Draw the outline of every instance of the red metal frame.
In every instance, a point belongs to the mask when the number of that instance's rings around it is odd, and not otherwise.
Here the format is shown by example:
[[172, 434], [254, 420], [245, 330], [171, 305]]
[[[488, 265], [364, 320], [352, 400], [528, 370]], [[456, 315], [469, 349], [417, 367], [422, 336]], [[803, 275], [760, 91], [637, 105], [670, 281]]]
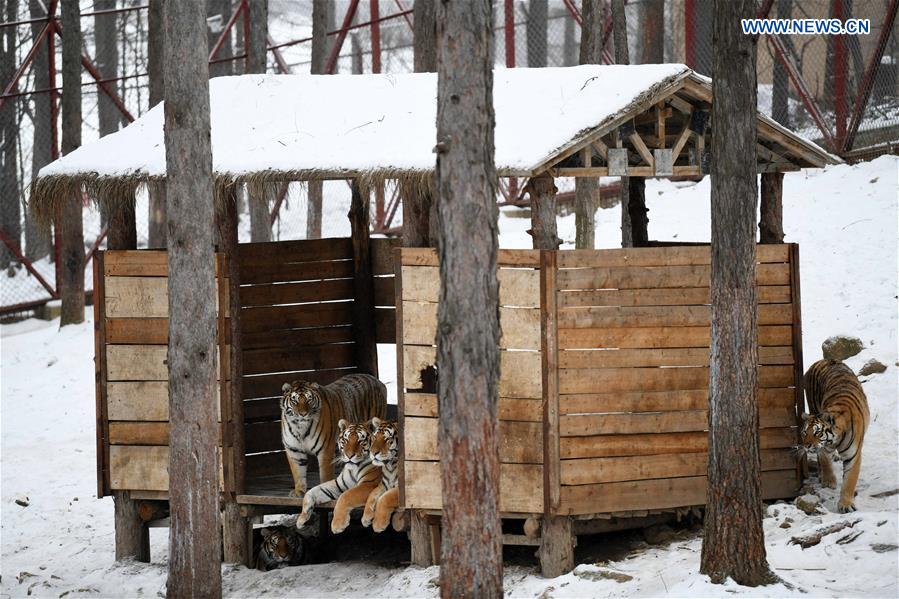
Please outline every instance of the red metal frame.
[[17, 242], [8, 237], [4, 230], [0, 227], [0, 240], [16, 257], [19, 261], [26, 269], [42, 286], [50, 295], [52, 300], [60, 298], [57, 292], [42, 276], [34, 267], [32, 261], [27, 258], [22, 252]]
[[341, 49], [347, 34], [351, 27], [352, 21], [358, 7], [359, 0], [351, 0], [350, 4], [341, 27], [339, 31], [326, 64], [325, 72], [329, 74], [333, 73]]
[[504, 0], [504, 24], [505, 46], [505, 64], [507, 68], [515, 68], [515, 34], [514, 11], [514, 0]]
[[[372, 73], [381, 73], [381, 47], [380, 36], [379, 7], [378, 0], [370, 0], [371, 35], [372, 57]], [[381, 189], [381, 199], [383, 204], [383, 189]]]

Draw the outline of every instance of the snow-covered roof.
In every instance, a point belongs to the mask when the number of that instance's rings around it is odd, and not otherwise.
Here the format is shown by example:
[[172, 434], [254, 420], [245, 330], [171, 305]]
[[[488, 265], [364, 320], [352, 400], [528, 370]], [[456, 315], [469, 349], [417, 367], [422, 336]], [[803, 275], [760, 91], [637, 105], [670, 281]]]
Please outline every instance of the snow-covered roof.
[[[434, 73], [389, 75], [250, 75], [214, 78], [210, 81], [211, 123], [214, 172], [239, 176], [269, 171], [290, 173], [308, 171], [430, 171], [435, 163], [437, 77]], [[668, 64], [631, 66], [589, 66], [537, 69], [496, 69], [494, 82], [495, 128], [495, 165], [500, 172], [525, 170], [534, 167], [581, 132], [598, 125], [650, 92], [690, 73], [687, 66]], [[94, 173], [103, 177], [164, 176], [163, 109], [161, 103], [124, 129], [77, 150], [41, 169], [40, 177]]]
[[[432, 171], [435, 164], [437, 76], [432, 73], [362, 75], [250, 75], [214, 78], [210, 82], [213, 169], [218, 181], [226, 183], [264, 176], [268, 180], [300, 180], [356, 177], [421, 177]], [[613, 130], [687, 85], [711, 94], [710, 80], [679, 64], [654, 65], [590, 65], [560, 68], [494, 70], [495, 164], [500, 176], [527, 176], [537, 174], [573, 153], [574, 149]], [[42, 168], [31, 195], [40, 203], [82, 184], [99, 191], [106, 185], [153, 181], [165, 177], [164, 114], [161, 103], [119, 132], [82, 147]], [[815, 145], [778, 126], [787, 142], [800, 148], [798, 166], [818, 166], [839, 160]]]

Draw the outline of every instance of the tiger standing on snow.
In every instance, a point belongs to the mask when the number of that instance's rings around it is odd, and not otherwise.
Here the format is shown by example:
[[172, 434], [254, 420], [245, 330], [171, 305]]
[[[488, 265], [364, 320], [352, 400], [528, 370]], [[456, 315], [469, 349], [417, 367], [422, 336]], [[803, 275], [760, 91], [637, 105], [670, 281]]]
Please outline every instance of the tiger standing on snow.
[[866, 396], [854, 372], [841, 362], [825, 359], [814, 363], [806, 373], [804, 379], [805, 391], [810, 413], [803, 416], [802, 444], [806, 451], [817, 450], [821, 483], [827, 487], [836, 488], [836, 481], [831, 457], [835, 456], [843, 461], [843, 483], [837, 507], [841, 513], [855, 511], [854, 496], [861, 465], [861, 454], [864, 436], [870, 417]]
[[350, 374], [324, 387], [316, 383], [297, 380], [283, 385], [281, 404], [281, 423], [282, 441], [290, 467], [294, 484], [292, 496], [302, 496], [307, 490], [306, 471], [309, 456], [315, 456], [318, 461], [321, 483], [334, 479], [333, 465], [334, 459], [334, 449], [337, 443], [339, 421], [364, 422], [374, 417], [384, 418], [386, 413], [386, 387], [376, 377], [365, 374]]

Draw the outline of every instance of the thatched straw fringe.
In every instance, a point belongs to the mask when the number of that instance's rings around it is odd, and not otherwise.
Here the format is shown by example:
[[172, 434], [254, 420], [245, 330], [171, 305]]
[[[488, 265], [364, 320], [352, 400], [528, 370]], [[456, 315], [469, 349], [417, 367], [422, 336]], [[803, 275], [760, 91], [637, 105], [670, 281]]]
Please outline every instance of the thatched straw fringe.
[[[165, 177], [136, 174], [117, 177], [101, 176], [96, 173], [80, 173], [75, 175], [51, 175], [35, 179], [30, 186], [29, 202], [37, 219], [45, 223], [52, 222], [59, 208], [67, 201], [82, 201], [84, 192], [96, 204], [115, 208], [121, 203], [133, 202], [139, 186], [164, 186]], [[215, 175], [213, 194], [217, 211], [222, 211], [229, 199], [237, 197], [235, 186], [246, 183], [264, 186], [270, 194], [286, 182], [303, 184], [313, 180], [334, 180], [358, 178], [363, 189], [391, 180], [397, 180], [403, 189], [433, 189], [433, 171], [417, 170], [381, 169], [363, 172], [349, 171], [328, 171], [317, 169], [296, 171], [265, 171], [248, 174], [235, 175], [226, 173]]]

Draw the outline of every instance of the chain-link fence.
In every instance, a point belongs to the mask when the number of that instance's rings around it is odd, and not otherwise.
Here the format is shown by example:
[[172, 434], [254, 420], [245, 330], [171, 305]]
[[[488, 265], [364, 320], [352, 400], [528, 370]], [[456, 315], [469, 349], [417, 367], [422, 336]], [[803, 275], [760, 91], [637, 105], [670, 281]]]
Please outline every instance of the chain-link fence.
[[[776, 41], [763, 37], [758, 44], [759, 110], [830, 149], [845, 152], [899, 141], [899, 45], [894, 24], [886, 32], [882, 58], [876, 61], [879, 40], [887, 24], [892, 0], [773, 0], [768, 18], [829, 18], [869, 18], [870, 34], [850, 36], [782, 36]], [[0, 230], [8, 243], [0, 243], [0, 309], [44, 302], [55, 288], [52, 231], [28, 219], [27, 187], [36, 172], [55, 157], [59, 142], [51, 98], [57, 98], [62, 78], [52, 70], [61, 64], [59, 36], [53, 36], [53, 61], [46, 36], [32, 54], [31, 49], [48, 22], [42, 0], [19, 0], [3, 15], [0, 30], [4, 60], [0, 61], [2, 160]], [[342, 0], [328, 3], [328, 55], [333, 54], [333, 73], [403, 73], [413, 71], [413, 0], [382, 0], [378, 3]], [[147, 43], [148, 13], [143, 0], [82, 0], [84, 52], [128, 112], [136, 118], [148, 109]], [[582, 0], [498, 0], [494, 1], [495, 61], [498, 67], [557, 67], [579, 64]], [[630, 62], [681, 62], [709, 75], [712, 67], [712, 0], [629, 0], [626, 7]], [[311, 62], [312, 0], [269, 0], [269, 73], [309, 73]], [[213, 74], [242, 73], [245, 0], [208, 0], [210, 48], [220, 41]], [[107, 98], [88, 71], [82, 73], [83, 143], [89, 143], [105, 132], [127, 123], [127, 118]], [[307, 236], [308, 193], [305, 185], [293, 184], [280, 192], [273, 205], [273, 240], [299, 239]], [[347, 235], [350, 194], [346, 181], [325, 182], [323, 190], [322, 236]], [[403, 218], [397, 192], [391, 185], [372, 193], [372, 221], [377, 231], [395, 231]], [[83, 217], [85, 254], [103, 246], [104, 217], [87, 201]], [[147, 245], [148, 204], [145, 190], [138, 192], [136, 210], [139, 248]], [[499, 201], [513, 203], [520, 197], [520, 181], [501, 181]], [[613, 56], [609, 1], [600, 2], [608, 56]], [[244, 203], [240, 240], [250, 241], [249, 218]], [[573, 180], [559, 180], [558, 185], [563, 202], [573, 191]], [[860, 91], [870, 79], [870, 100], [859, 108]], [[31, 53], [32, 59], [15, 85], [8, 85]], [[113, 36], [115, 64], [108, 65], [109, 35]], [[853, 120], [859, 121], [858, 131], [849, 144]], [[7, 246], [18, 247], [27, 258], [23, 260]], [[92, 281], [88, 262], [86, 286]]]

